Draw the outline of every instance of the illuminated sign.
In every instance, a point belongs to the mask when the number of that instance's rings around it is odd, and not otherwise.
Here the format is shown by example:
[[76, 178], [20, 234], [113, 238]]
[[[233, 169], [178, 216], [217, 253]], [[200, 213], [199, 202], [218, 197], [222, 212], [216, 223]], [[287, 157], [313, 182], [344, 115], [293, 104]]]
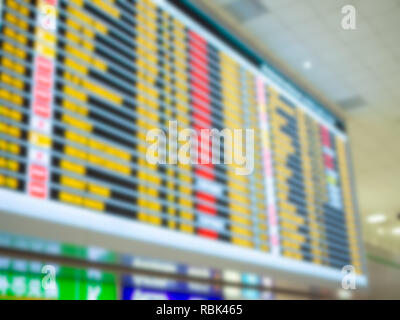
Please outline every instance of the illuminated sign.
[[[342, 267], [349, 264], [355, 267], [361, 283], [365, 283], [349, 157], [347, 136], [335, 123], [307, 105], [259, 68], [167, 1], [90, 1], [42, 0], [37, 2], [4, 0], [2, 10], [0, 41], [0, 116], [0, 198], [9, 200], [1, 203], [1, 211], [114, 235], [119, 237], [226, 260], [227, 267], [232, 261], [306, 275], [340, 281]], [[254, 129], [254, 170], [248, 175], [237, 174], [238, 163], [150, 163], [146, 158], [147, 147], [146, 134], [153, 129], [167, 130], [170, 121], [176, 121], [179, 128], [190, 128], [198, 132], [207, 129]], [[202, 145], [199, 157], [208, 157], [211, 151]]]

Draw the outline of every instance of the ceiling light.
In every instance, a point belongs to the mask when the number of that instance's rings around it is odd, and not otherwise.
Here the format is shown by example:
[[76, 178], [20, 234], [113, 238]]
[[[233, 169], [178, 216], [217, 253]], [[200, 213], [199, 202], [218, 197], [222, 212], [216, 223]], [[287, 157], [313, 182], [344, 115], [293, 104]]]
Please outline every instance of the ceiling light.
[[303, 62], [303, 68], [307, 70], [311, 69], [312, 67], [312, 62], [308, 60], [307, 60]]
[[386, 221], [386, 215], [382, 214], [375, 214], [367, 217], [367, 219], [368, 223], [372, 224], [381, 223]]
[[400, 235], [400, 227], [396, 227], [392, 229], [392, 233], [395, 235]]

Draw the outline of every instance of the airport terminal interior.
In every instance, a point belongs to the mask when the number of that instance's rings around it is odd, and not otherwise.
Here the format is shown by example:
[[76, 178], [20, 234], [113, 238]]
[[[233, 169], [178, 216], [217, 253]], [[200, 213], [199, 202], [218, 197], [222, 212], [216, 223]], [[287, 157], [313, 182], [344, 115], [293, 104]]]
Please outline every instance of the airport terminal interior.
[[400, 299], [400, 125], [400, 1], [393, 0], [0, 0], [0, 300], [169, 300]]

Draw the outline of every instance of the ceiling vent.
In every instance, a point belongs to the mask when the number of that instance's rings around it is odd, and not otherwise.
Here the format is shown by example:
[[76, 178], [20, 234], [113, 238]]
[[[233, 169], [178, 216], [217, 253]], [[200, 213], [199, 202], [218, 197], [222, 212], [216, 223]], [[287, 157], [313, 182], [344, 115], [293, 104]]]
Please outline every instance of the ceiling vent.
[[261, 3], [260, 0], [245, 0], [247, 1], [239, 0], [233, 0], [233, 1], [225, 5], [225, 7], [238, 21], [243, 22], [253, 19], [268, 12], [268, 11], [264, 4]]
[[366, 106], [368, 104], [367, 103], [363, 97], [358, 95], [337, 101], [337, 104], [345, 111], [349, 111], [358, 110]]

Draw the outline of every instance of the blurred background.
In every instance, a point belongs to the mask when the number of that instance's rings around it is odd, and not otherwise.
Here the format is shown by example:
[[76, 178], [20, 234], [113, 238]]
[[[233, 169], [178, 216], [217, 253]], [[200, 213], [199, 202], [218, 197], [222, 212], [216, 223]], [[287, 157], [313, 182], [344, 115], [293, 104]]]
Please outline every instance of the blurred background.
[[[262, 53], [303, 86], [315, 94], [323, 101], [341, 112], [346, 119], [351, 142], [356, 185], [371, 284], [370, 297], [375, 298], [391, 297], [398, 299], [400, 295], [399, 279], [400, 255], [400, 209], [398, 197], [400, 188], [400, 172], [398, 166], [400, 159], [400, 146], [397, 142], [400, 136], [400, 48], [396, 33], [400, 28], [400, 3], [395, 0], [384, 0], [379, 2], [372, 0], [328, 0], [324, 1], [312, 0], [250, 0], [246, 1], [224, 0], [214, 1], [195, 1], [207, 11], [220, 19], [224, 24]], [[343, 15], [340, 9], [346, 5], [353, 5], [356, 10], [356, 30], [343, 30], [341, 23]]]
[[[395, 0], [214, 0], [192, 0], [191, 2], [304, 90], [310, 93], [328, 108], [344, 118], [351, 145], [351, 150], [368, 279], [368, 288], [358, 290], [343, 290], [327, 286], [303, 283], [301, 278], [296, 281], [277, 281], [273, 275], [260, 275], [255, 273], [182, 264], [112, 252], [95, 246], [79, 246], [26, 235], [9, 233], [4, 221], [0, 220], [0, 299], [225, 299], [358, 299], [400, 299], [400, 142], [400, 47], [398, 33], [400, 29], [400, 2]], [[356, 11], [356, 30], [343, 30], [341, 23], [343, 16], [341, 9], [346, 5], [352, 5]], [[56, 286], [51, 287], [54, 279]]]

